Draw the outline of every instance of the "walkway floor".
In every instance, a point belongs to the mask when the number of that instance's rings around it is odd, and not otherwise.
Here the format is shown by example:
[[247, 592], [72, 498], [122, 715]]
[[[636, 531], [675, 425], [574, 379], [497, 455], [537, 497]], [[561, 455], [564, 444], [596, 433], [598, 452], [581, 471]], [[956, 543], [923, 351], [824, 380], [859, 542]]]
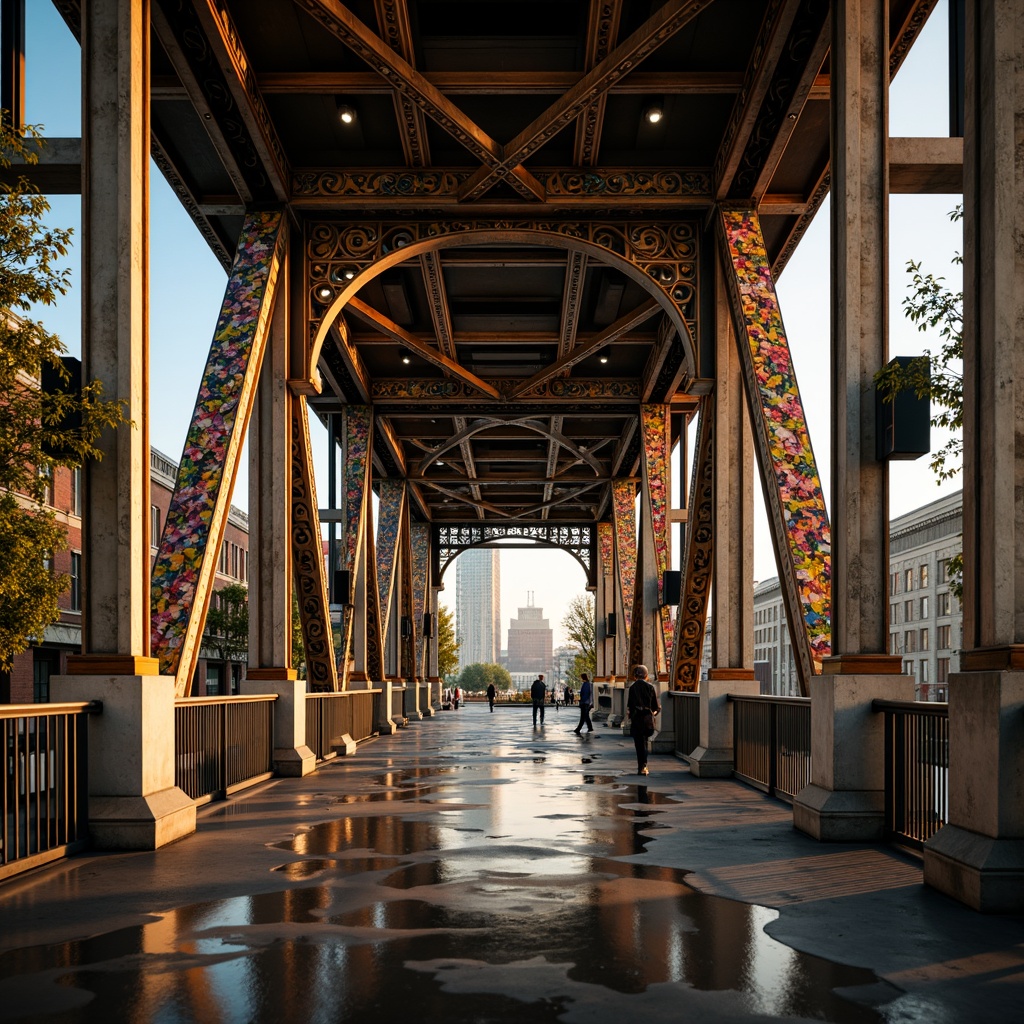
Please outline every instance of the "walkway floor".
[[533, 729], [526, 711], [470, 705], [361, 746], [354, 758], [333, 762], [304, 780], [279, 780], [202, 811], [197, 835], [155, 853], [85, 855], [0, 887], [0, 1020], [43, 1022], [275, 1022], [554, 1022], [600, 1024], [793, 1020], [924, 1022], [1020, 1022], [1024, 1017], [1024, 919], [981, 917], [923, 887], [915, 860], [891, 849], [819, 845], [792, 830], [788, 807], [732, 781], [697, 780], [671, 756], [654, 756], [648, 780], [634, 775], [632, 741], [605, 727], [578, 739], [572, 710], [548, 711], [545, 729]]

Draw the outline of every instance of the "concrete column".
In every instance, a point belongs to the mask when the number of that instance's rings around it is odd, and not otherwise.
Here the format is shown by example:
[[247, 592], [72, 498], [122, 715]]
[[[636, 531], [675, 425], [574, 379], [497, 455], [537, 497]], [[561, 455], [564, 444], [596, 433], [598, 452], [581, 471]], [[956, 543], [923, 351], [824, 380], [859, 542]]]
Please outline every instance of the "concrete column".
[[714, 535], [712, 592], [712, 655], [709, 670], [743, 669], [743, 673], [729, 678], [746, 679], [753, 668], [753, 520], [754, 516], [753, 483], [754, 452], [750, 421], [744, 390], [742, 370], [726, 287], [720, 262], [716, 264], [716, 376], [712, 459]]
[[[295, 680], [291, 649], [293, 567], [291, 538], [291, 394], [288, 387], [290, 298], [292, 289], [286, 285], [279, 290], [249, 427], [249, 531], [251, 556], [249, 566], [249, 651], [247, 677], [252, 678]], [[293, 264], [290, 258], [282, 269], [287, 276], [293, 272]]]
[[158, 662], [150, 656], [149, 438], [148, 434], [149, 0], [94, 0], [82, 9], [83, 152], [82, 341], [84, 375], [101, 380], [106, 397], [122, 400], [133, 425], [105, 432], [97, 442], [103, 457], [85, 464], [83, 655], [68, 657], [68, 674], [51, 681], [55, 701], [101, 700], [105, 710], [89, 722], [89, 820], [93, 842], [100, 849], [153, 849], [195, 831], [195, 805], [174, 782], [174, 679], [158, 675]]
[[54, 701], [103, 701], [103, 713], [89, 717], [88, 783], [89, 787], [89, 829], [93, 844], [97, 849], [124, 850], [152, 850], [196, 831], [195, 803], [175, 784], [175, 738], [174, 723], [175, 683], [173, 677], [152, 675], [83, 675], [57, 676], [50, 681]]
[[275, 773], [280, 776], [300, 777], [315, 771], [316, 759], [306, 740], [306, 682], [293, 677], [275, 680], [267, 678], [254, 679], [248, 678], [242, 682], [242, 693], [255, 695], [277, 694], [274, 706], [274, 750], [273, 757]]
[[1019, 126], [1024, 120], [1024, 10], [1016, 0], [981, 0], [966, 5], [966, 80], [964, 171], [964, 644], [960, 672], [950, 679], [949, 822], [924, 847], [925, 882], [980, 911], [1020, 912], [1024, 909], [1024, 510], [1019, 497], [1024, 489], [1024, 218], [1024, 147]]
[[735, 766], [733, 730], [733, 710], [728, 700], [728, 693], [757, 694], [760, 688], [751, 670], [711, 669], [707, 680], [702, 680], [699, 692], [699, 745], [686, 758], [692, 775], [709, 778], [731, 776]]
[[[833, 4], [831, 63], [832, 85], [831, 209], [832, 251], [832, 638], [833, 672], [899, 672], [898, 663], [866, 668], [862, 660], [886, 656], [888, 637], [888, 466], [875, 460], [874, 375], [888, 359], [888, 49], [887, 0], [858, 0]], [[845, 656], [857, 656], [857, 666], [845, 665]]]
[[884, 716], [871, 710], [873, 699], [914, 700], [914, 682], [910, 676], [860, 675], [815, 676], [811, 682], [811, 783], [798, 794], [793, 805], [795, 827], [821, 841], [860, 842], [880, 841], [883, 837], [884, 811]]
[[[158, 672], [149, 662], [150, 638], [149, 436], [148, 423], [149, 51], [149, 0], [94, 0], [82, 8], [83, 165], [82, 346], [84, 377], [101, 380], [105, 397], [120, 400], [133, 425], [103, 432], [97, 443], [103, 457], [85, 462], [84, 479], [87, 513], [83, 520], [84, 573], [83, 588], [83, 652], [87, 658], [102, 657], [104, 664], [93, 669], [130, 676]], [[90, 671], [77, 656], [69, 663], [69, 672]]]
[[374, 688], [382, 691], [374, 698], [374, 729], [381, 735], [394, 735], [398, 730], [398, 726], [391, 716], [392, 702], [392, 695], [395, 688], [401, 688], [401, 682], [388, 676], [383, 682], [375, 684]]
[[832, 436], [832, 656], [823, 661], [824, 676], [812, 678], [812, 782], [794, 800], [794, 826], [821, 840], [860, 841], [881, 838], [883, 821], [882, 717], [870, 711], [873, 698], [913, 699], [913, 682], [901, 673], [901, 659], [888, 653], [888, 466], [875, 460], [874, 374], [888, 359], [888, 0], [859, 0], [833, 5], [832, 20]]

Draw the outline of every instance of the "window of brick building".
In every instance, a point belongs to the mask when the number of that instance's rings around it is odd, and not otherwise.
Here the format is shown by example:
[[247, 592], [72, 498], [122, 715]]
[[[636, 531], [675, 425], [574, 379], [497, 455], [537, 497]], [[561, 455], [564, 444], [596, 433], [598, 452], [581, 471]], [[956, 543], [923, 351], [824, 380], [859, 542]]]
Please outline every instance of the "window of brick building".
[[906, 631], [904, 635], [905, 653], [912, 653], [917, 651], [917, 636], [916, 631]]
[[77, 552], [72, 552], [70, 558], [70, 606], [73, 611], [81, 611], [81, 586], [82, 564], [82, 555]]
[[945, 683], [948, 681], [949, 671], [949, 658], [939, 658], [937, 661], [937, 677], [936, 681], [939, 683]]
[[81, 516], [82, 494], [82, 471], [81, 467], [74, 467], [70, 473], [70, 513], [77, 516]]
[[904, 622], [912, 622], [914, 619], [913, 611], [914, 601], [906, 601], [904, 604]]
[[919, 649], [922, 651], [926, 651], [930, 649], [929, 639], [930, 640], [928, 628], [922, 628], [920, 631], [919, 641], [920, 639], [920, 645]]
[[905, 592], [909, 592], [913, 590], [914, 573], [912, 569], [906, 569], [904, 576]]
[[929, 681], [928, 668], [928, 660], [921, 660], [919, 664], [919, 668], [918, 681], [922, 683], [926, 683]]
[[161, 539], [161, 514], [159, 506], [155, 505], [151, 505], [150, 538], [150, 544], [154, 547], [158, 547]]
[[929, 568], [927, 564], [919, 566], [919, 584], [922, 589], [928, 586], [929, 578]]
[[951, 605], [949, 591], [937, 594], [937, 603], [936, 614], [939, 616], [945, 616], [950, 614], [950, 609]]
[[951, 627], [947, 625], [937, 627], [937, 649], [942, 650], [947, 650], [951, 649]]
[[929, 612], [929, 604], [928, 597], [922, 597], [920, 601], [920, 617], [922, 620], [928, 618]]

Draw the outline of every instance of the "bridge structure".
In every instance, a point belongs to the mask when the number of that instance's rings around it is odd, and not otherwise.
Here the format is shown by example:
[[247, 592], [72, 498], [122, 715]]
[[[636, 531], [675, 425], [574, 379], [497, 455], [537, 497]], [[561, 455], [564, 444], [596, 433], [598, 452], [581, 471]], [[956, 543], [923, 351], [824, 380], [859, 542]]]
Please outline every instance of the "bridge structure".
[[[695, 775], [733, 770], [725, 695], [753, 693], [752, 487], [761, 478], [803, 692], [813, 699], [813, 779], [794, 801], [794, 824], [820, 840], [872, 839], [881, 829], [884, 764], [871, 699], [913, 696], [897, 655], [888, 654], [888, 462], [878, 456], [874, 374], [887, 362], [887, 210], [890, 191], [965, 192], [964, 613], [962, 672], [950, 681], [949, 822], [925, 849], [926, 880], [976, 907], [1020, 906], [1024, 865], [1024, 795], [1020, 791], [1024, 690], [1024, 529], [1020, 515], [1024, 193], [1019, 133], [1024, 16], [1012, 0], [951, 4], [964, 55], [950, 139], [889, 139], [888, 87], [936, 4], [933, 0], [608, 0], [501, 5], [413, 0], [53, 0], [82, 46], [83, 138], [55, 141], [32, 171], [43, 189], [83, 195], [83, 371], [125, 402], [134, 425], [105, 437], [103, 460], [87, 465], [83, 651], [54, 689], [66, 699], [103, 700], [90, 826], [101, 844], [157, 846], [194, 828], [194, 807], [173, 784], [168, 721], [193, 672], [243, 440], [249, 436], [251, 546], [249, 690], [277, 694], [276, 755], [282, 772], [313, 769], [297, 725], [303, 693], [437, 681], [434, 620], [444, 567], [462, 547], [510, 538], [563, 547], [581, 562], [597, 601], [598, 677], [614, 689], [640, 660], [654, 668], [663, 690], [701, 690], [700, 743], [689, 759]], [[148, 537], [148, 165], [151, 154], [228, 275], [163, 536]], [[832, 495], [829, 521], [774, 283], [827, 193], [832, 195]], [[318, 501], [309, 434], [310, 411], [327, 427], [332, 451], [327, 502]], [[5, 105], [20, 115], [18, 31], [5, 34]], [[665, 603], [664, 580], [677, 527], [683, 577], [678, 610]], [[293, 593], [301, 614], [308, 680], [297, 680], [290, 645]], [[693, 462], [671, 481], [670, 453], [693, 433]], [[704, 622], [714, 610], [709, 678], [699, 685]]]

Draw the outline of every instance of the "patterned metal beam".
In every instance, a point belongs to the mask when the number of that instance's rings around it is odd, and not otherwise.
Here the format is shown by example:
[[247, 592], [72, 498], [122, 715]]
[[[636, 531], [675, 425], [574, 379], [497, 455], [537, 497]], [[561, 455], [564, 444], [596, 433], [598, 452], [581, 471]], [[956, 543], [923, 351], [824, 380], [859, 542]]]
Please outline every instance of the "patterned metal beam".
[[248, 203], [283, 201], [288, 198], [291, 174], [286, 158], [256, 84], [250, 60], [240, 49], [240, 37], [222, 3], [215, 5], [209, 0], [193, 3], [182, 0], [159, 0], [152, 4], [153, 28], [197, 112], [202, 113], [202, 124], [241, 198]]
[[382, 626], [382, 638], [385, 643], [390, 625], [395, 576], [395, 569], [399, 562], [400, 551], [399, 546], [404, 520], [407, 513], [405, 480], [381, 479], [379, 486], [379, 498], [376, 546], [378, 589]]
[[285, 220], [280, 210], [249, 214], [244, 222], [200, 387], [152, 574], [151, 609], [151, 653], [160, 660], [161, 673], [175, 675], [177, 694], [183, 697], [195, 671], [235, 477], [263, 357], [273, 302], [286, 240]]
[[658, 580], [659, 611], [666, 666], [671, 664], [673, 644], [673, 621], [670, 609], [663, 604], [664, 574], [670, 565], [668, 514], [668, 483], [670, 447], [668, 407], [658, 404], [641, 405], [641, 424], [644, 458], [644, 485], [647, 491], [650, 514], [649, 525], [652, 530]]
[[636, 67], [700, 13], [713, 0], [667, 0], [658, 10], [559, 99], [502, 148], [500, 161], [484, 165], [463, 186], [461, 196], [462, 200], [477, 200], [494, 185], [508, 177], [538, 150], [576, 120], [579, 115], [609, 90], [612, 85]]
[[687, 524], [681, 600], [677, 616], [671, 675], [673, 689], [696, 693], [699, 689], [704, 636], [713, 570], [714, 513], [714, 493], [713, 452], [715, 405], [713, 394], [702, 398], [688, 501], [689, 517]]
[[[589, 5], [589, 10], [586, 43], [587, 50], [585, 66], [587, 71], [591, 70], [606, 58], [617, 40], [622, 9], [622, 0], [602, 0]], [[573, 165], [577, 167], [593, 166], [597, 161], [607, 100], [607, 92], [602, 92], [595, 102], [583, 111], [577, 120], [574, 146]]]
[[769, 505], [773, 539], [788, 620], [796, 634], [792, 640], [803, 693], [808, 693], [809, 681], [830, 651], [831, 576], [829, 522], [774, 283], [757, 215], [752, 209], [722, 209], [719, 224], [723, 259], [752, 417], [756, 451], [763, 487]]
[[425, 666], [426, 644], [421, 628], [428, 595], [430, 560], [431, 527], [427, 523], [416, 523], [411, 525], [410, 533], [411, 549], [412, 607], [412, 625], [411, 630], [414, 659], [413, 673], [415, 677], [422, 678], [426, 676]]
[[[400, 92], [394, 91], [393, 98], [396, 116], [402, 138], [402, 146], [407, 165], [411, 167], [423, 167], [431, 165], [426, 122], [423, 111]], [[374, 4], [381, 37], [412, 66], [414, 62], [414, 45], [407, 4], [407, 0], [375, 0]]]
[[292, 546], [295, 587], [305, 650], [306, 671], [310, 689], [315, 692], [333, 692], [339, 689], [332, 623], [329, 610], [327, 585], [315, 484], [306, 400], [300, 395], [291, 398], [292, 442]]
[[[360, 171], [342, 167], [305, 167], [295, 169], [292, 178], [292, 202], [295, 207], [305, 209], [330, 209], [349, 208], [361, 212], [377, 207], [418, 210], [424, 207], [454, 207], [459, 205], [459, 192], [471, 173], [457, 168], [410, 169], [401, 167]], [[627, 203], [630, 209], [645, 207], [681, 210], [704, 210], [713, 202], [711, 168], [697, 166], [685, 168], [645, 168], [593, 167], [578, 170], [538, 169], [534, 175], [545, 187], [545, 203], [556, 204], [559, 209], [571, 208], [607, 210], [610, 203]], [[486, 208], [487, 199], [478, 204]]]
[[[497, 165], [502, 159], [502, 147], [429, 81], [358, 19], [346, 6], [336, 0], [293, 0], [302, 8], [386, 80], [397, 94], [405, 98], [433, 120], [486, 166]], [[504, 178], [524, 198], [534, 200], [543, 197], [543, 188], [524, 167], [516, 166], [508, 170]]]
[[615, 557], [622, 598], [626, 637], [630, 637], [634, 608], [634, 597], [638, 567], [638, 552], [635, 509], [636, 489], [633, 479], [620, 479], [612, 482], [612, 511], [615, 534]]
[[[361, 572], [365, 563], [364, 552], [366, 532], [366, 519], [370, 513], [370, 494], [372, 442], [372, 411], [370, 406], [345, 406], [343, 417], [343, 496], [345, 516], [342, 535], [342, 550], [343, 566], [350, 574], [350, 584], [354, 592], [357, 575]], [[339, 676], [345, 681], [352, 647], [355, 608], [346, 607], [343, 617], [341, 642], [337, 651]]]

